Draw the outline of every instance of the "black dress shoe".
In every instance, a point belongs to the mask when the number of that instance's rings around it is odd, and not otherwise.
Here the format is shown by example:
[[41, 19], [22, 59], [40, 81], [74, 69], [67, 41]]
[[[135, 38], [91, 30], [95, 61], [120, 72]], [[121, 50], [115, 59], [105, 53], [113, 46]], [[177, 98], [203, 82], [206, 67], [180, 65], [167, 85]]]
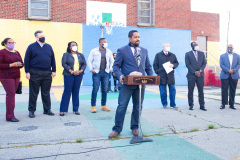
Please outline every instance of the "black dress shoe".
[[200, 108], [201, 110], [206, 111], [208, 110], [205, 108]]
[[193, 110], [193, 106], [191, 106], [190, 105], [189, 110]]
[[36, 117], [35, 116], [34, 112], [30, 111], [29, 113], [29, 117], [32, 118]]
[[233, 106], [230, 106], [230, 108], [235, 110], [237, 109]]
[[45, 110], [43, 114], [46, 114], [51, 116], [56, 115], [50, 110], [49, 110], [46, 112]]
[[62, 115], [61, 113], [58, 115], [62, 116], [66, 115], [63, 113]]
[[78, 111], [74, 112], [76, 111], [72, 112], [77, 115], [80, 115], [80, 112]]
[[19, 120], [15, 118], [14, 119], [8, 120], [6, 121], [15, 122], [19, 122]]
[[221, 105], [220, 108], [221, 109], [225, 109], [225, 105]]

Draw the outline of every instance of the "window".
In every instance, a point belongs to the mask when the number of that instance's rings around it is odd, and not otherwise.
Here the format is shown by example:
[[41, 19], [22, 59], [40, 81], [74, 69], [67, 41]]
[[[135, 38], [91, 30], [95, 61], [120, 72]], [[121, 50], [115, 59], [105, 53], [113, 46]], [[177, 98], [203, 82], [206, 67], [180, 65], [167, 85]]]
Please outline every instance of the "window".
[[155, 22], [155, 0], [138, 0], [138, 26], [154, 26]]
[[52, 0], [28, 0], [28, 17], [29, 19], [42, 20], [50, 20], [51, 15], [50, 8], [51, 8], [50, 5], [50, 1]]

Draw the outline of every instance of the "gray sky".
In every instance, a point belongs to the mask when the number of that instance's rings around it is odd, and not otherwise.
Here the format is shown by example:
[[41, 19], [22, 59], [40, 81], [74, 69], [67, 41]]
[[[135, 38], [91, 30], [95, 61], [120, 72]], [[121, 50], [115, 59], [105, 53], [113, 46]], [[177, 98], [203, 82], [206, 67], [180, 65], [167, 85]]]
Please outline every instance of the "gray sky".
[[234, 46], [234, 51], [240, 54], [240, 8], [239, 10], [240, 4], [240, 0], [191, 0], [191, 3], [192, 11], [208, 12], [213, 13], [219, 13], [220, 15], [220, 54], [221, 54], [226, 51], [227, 41], [227, 31], [229, 15], [229, 9], [230, 11], [230, 17], [229, 38], [229, 43], [232, 43]]

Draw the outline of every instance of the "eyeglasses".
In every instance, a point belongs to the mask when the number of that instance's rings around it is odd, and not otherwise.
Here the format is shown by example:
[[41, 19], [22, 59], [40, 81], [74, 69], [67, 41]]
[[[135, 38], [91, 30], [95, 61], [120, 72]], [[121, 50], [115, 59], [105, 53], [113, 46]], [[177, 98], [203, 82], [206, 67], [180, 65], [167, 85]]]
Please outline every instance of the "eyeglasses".
[[7, 44], [16, 44], [16, 42], [7, 42]]

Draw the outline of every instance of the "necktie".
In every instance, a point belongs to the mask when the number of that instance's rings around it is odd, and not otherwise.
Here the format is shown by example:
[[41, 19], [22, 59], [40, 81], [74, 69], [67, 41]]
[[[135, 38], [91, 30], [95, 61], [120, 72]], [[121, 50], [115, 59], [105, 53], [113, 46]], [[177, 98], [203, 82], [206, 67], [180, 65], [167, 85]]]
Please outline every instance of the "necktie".
[[198, 63], [198, 58], [197, 51], [194, 52], [196, 60]]
[[134, 47], [134, 56], [137, 64], [138, 66], [138, 54], [137, 49], [138, 48]]

